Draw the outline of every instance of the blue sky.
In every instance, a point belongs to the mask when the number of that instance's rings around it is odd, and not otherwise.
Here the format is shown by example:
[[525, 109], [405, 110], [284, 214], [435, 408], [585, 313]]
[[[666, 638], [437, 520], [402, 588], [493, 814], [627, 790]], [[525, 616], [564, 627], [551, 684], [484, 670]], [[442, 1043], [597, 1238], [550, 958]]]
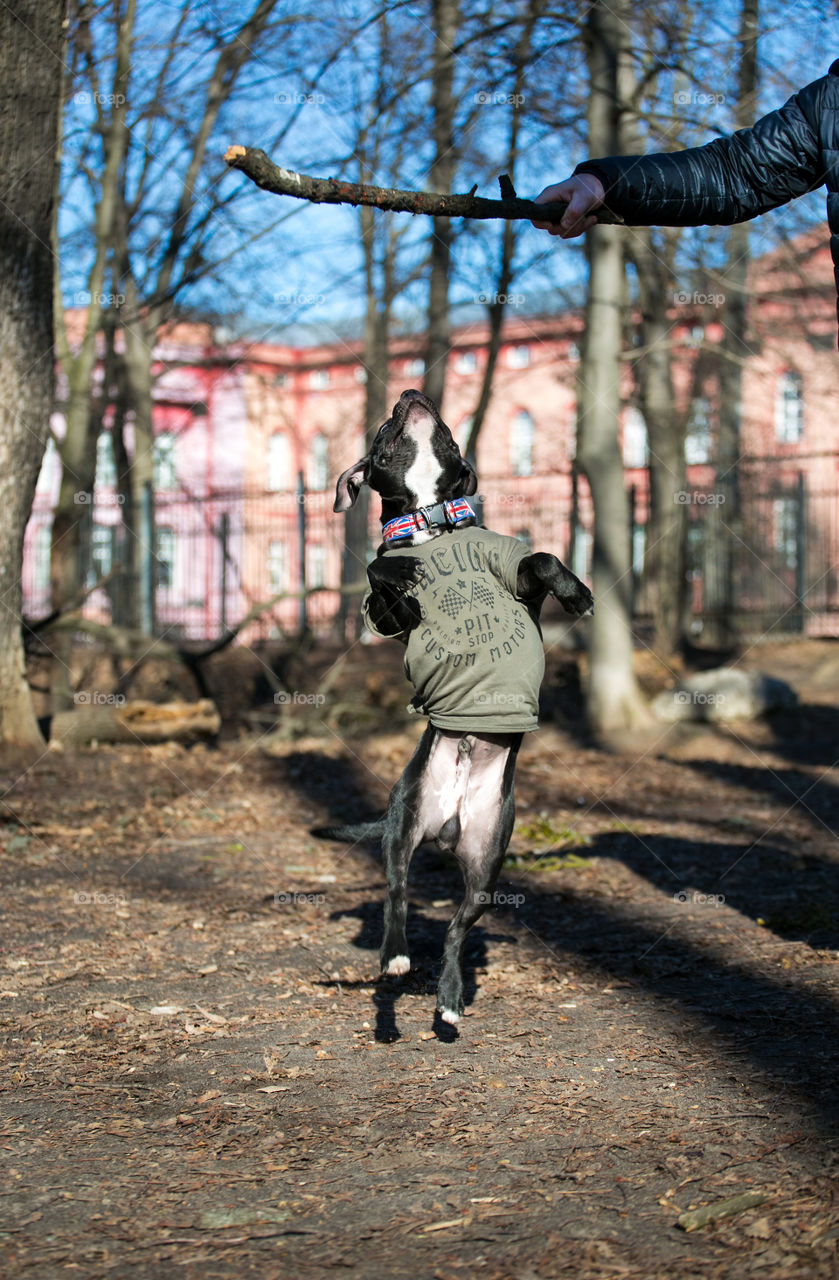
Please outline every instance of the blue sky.
[[[364, 309], [357, 210], [305, 204], [259, 192], [239, 174], [225, 174], [220, 158], [229, 142], [263, 147], [281, 164], [323, 176], [341, 171], [354, 178], [353, 145], [364, 102], [381, 80], [374, 27], [369, 29], [313, 85], [307, 78], [323, 56], [329, 32], [312, 21], [260, 52], [217, 126], [201, 181], [225, 192], [241, 188], [241, 198], [218, 216], [211, 248], [220, 265], [185, 296], [191, 308], [222, 314], [233, 331], [277, 341], [314, 341], [358, 331]], [[549, 31], [521, 107], [526, 143], [515, 176], [520, 194], [531, 195], [568, 173], [585, 156], [583, 67], [578, 46], [551, 46]], [[715, 9], [703, 29], [710, 42], [697, 47], [690, 74], [660, 80], [662, 127], [678, 127], [683, 138], [697, 144], [732, 129], [737, 9], [727, 4]], [[762, 73], [760, 113], [781, 104], [795, 88], [825, 73], [839, 44], [839, 18], [822, 5], [766, 5], [760, 45]], [[455, 187], [464, 191], [477, 182], [480, 194], [496, 195], [496, 177], [505, 167], [509, 82], [477, 79], [458, 63], [458, 114], [472, 129]], [[521, 315], [560, 308], [582, 297], [586, 272], [580, 242], [559, 242], [525, 226], [517, 259], [523, 265], [514, 287]], [[190, 123], [188, 98], [213, 61], [214, 47], [199, 32], [181, 53], [180, 72], [185, 101], [167, 105], [165, 122], [147, 134], [164, 206], [162, 219], [149, 212], [142, 230], [147, 239], [167, 232], [166, 212], [186, 161], [182, 138]], [[90, 202], [87, 184], [73, 173], [73, 161], [89, 144], [94, 111], [73, 95], [67, 108], [68, 153], [61, 218], [63, 295], [70, 304], [85, 286], [87, 255], [85, 231]], [[493, 288], [501, 224], [472, 224], [457, 246], [451, 293], [454, 323], [481, 315], [480, 298]], [[135, 141], [147, 127], [141, 108], [145, 85], [153, 80], [176, 4], [140, 0], [141, 25], [128, 102]], [[401, 215], [376, 214], [397, 221], [405, 264], [419, 273], [396, 305], [399, 326], [421, 328], [426, 291], [421, 267], [431, 220]], [[802, 226], [824, 218], [824, 193], [816, 193], [752, 223], [752, 253], [757, 255]], [[383, 143], [381, 171], [374, 175], [385, 185], [427, 188], [430, 144], [402, 147], [397, 135]], [[425, 6], [395, 5], [392, 21], [415, 35], [414, 69], [419, 77], [428, 40]], [[686, 237], [686, 264], [700, 242], [711, 259], [724, 252], [724, 234], [709, 228]], [[340, 5], [333, 18], [350, 29], [376, 12], [371, 4]], [[410, 100], [419, 139], [428, 110], [427, 88], [419, 83]], [[551, 128], [551, 84], [563, 83], [556, 95], [557, 127]], [[139, 245], [137, 271], [143, 271], [143, 244]], [[107, 86], [108, 62], [102, 58], [103, 83]], [[475, 106], [476, 91], [486, 100]]]

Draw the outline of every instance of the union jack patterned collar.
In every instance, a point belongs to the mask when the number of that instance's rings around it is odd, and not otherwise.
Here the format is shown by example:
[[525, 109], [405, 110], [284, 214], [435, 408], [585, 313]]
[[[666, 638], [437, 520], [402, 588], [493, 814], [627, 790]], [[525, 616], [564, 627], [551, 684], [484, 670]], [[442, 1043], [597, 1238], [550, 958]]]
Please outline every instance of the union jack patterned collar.
[[446, 528], [454, 528], [468, 521], [477, 519], [474, 511], [466, 499], [456, 498], [410, 512], [389, 521], [382, 527], [382, 537], [384, 542], [389, 543], [409, 539], [417, 532], [437, 527]]

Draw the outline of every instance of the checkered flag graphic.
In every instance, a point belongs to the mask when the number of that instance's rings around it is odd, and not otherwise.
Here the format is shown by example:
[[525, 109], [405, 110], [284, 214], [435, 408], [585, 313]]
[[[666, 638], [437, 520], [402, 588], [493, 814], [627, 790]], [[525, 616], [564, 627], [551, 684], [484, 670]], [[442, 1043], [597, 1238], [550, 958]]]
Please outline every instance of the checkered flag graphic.
[[442, 596], [439, 606], [441, 610], [454, 620], [458, 618], [460, 614], [465, 608], [469, 607], [469, 603], [466, 598], [450, 586]]
[[495, 599], [494, 594], [490, 588], [480, 583], [474, 583], [472, 591], [472, 603], [482, 605], [488, 608], [493, 608], [495, 605]]

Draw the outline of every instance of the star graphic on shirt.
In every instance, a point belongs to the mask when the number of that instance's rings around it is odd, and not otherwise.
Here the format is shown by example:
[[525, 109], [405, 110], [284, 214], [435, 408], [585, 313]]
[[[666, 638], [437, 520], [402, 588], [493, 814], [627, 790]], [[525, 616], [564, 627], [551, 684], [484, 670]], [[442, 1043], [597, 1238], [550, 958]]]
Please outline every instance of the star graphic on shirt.
[[459, 580], [458, 581], [458, 587], [462, 590], [466, 588], [466, 584], [465, 580], [461, 579]]
[[454, 634], [458, 635], [462, 634], [462, 627], [457, 627]]

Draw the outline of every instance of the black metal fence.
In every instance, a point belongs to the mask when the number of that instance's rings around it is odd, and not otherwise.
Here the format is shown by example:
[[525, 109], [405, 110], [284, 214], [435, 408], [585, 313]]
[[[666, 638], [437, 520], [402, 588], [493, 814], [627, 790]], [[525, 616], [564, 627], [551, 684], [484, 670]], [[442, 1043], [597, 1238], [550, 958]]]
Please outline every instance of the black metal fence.
[[[248, 641], [295, 634], [305, 627], [323, 634], [331, 629], [339, 612], [344, 519], [333, 514], [331, 493], [305, 491], [301, 485], [297, 492], [221, 493], [195, 500], [181, 494], [157, 495], [148, 534], [134, 557], [128, 556], [129, 536], [114, 500], [96, 501], [86, 511], [82, 553], [87, 615], [120, 625], [137, 618], [137, 598], [149, 597], [146, 626], [160, 636], [210, 641], [252, 614], [242, 637]], [[742, 631], [781, 634], [839, 635], [839, 487], [817, 488], [800, 474], [773, 479], [757, 469], [740, 480], [738, 515], [732, 526], [735, 619]], [[592, 513], [587, 488], [566, 474], [488, 481], [478, 496], [483, 523], [499, 532], [519, 537], [527, 547], [553, 550], [583, 578], [590, 572]], [[715, 569], [713, 540], [707, 536], [714, 494], [694, 487], [687, 495], [689, 606], [698, 630], [706, 607], [706, 585]], [[28, 528], [24, 567], [24, 609], [29, 618], [47, 613], [49, 605], [49, 506], [36, 505]], [[643, 559], [646, 536], [646, 486], [631, 487], [631, 531], [638, 617], [644, 617]], [[378, 521], [371, 516], [369, 554], [378, 545]]]

